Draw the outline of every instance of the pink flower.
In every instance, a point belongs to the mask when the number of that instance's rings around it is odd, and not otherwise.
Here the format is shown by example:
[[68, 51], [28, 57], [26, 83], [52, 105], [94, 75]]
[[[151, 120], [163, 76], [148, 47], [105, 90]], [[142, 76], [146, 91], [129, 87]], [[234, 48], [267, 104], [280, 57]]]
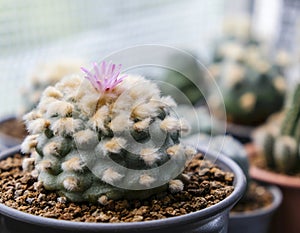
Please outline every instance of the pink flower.
[[99, 64], [95, 63], [94, 64], [93, 71], [91, 71], [91, 72], [86, 69], [82, 67], [81, 68], [82, 71], [86, 74], [85, 78], [89, 80], [94, 87], [94, 88], [100, 92], [103, 92], [111, 90], [116, 87], [119, 83], [123, 81], [123, 79], [128, 75], [122, 75], [120, 76], [121, 67], [122, 65], [120, 64], [117, 66], [111, 62], [108, 63], [108, 64], [104, 61]]

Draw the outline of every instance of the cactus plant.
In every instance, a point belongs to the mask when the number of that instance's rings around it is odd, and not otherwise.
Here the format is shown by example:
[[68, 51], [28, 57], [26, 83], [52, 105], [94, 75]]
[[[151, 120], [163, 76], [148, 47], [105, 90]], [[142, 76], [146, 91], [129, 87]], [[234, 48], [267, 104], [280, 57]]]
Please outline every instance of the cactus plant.
[[276, 119], [276, 124], [272, 121], [265, 125], [257, 129], [254, 133], [254, 141], [257, 146], [262, 150], [267, 166], [278, 171], [283, 172], [287, 174], [292, 174], [300, 170], [299, 144], [300, 140], [300, 84], [298, 84], [294, 92], [289, 105], [285, 111], [280, 115], [282, 116]]
[[172, 65], [177, 67], [181, 72], [174, 70], [168, 70], [167, 68], [163, 74], [163, 81], [168, 85], [161, 85], [160, 87], [163, 93], [172, 96], [178, 104], [187, 104], [192, 103], [193, 105], [201, 103], [204, 99], [203, 94], [199, 88], [199, 86], [204, 86], [204, 75], [202, 70], [198, 63], [194, 57], [185, 55], [186, 54], [175, 54], [169, 57], [169, 61]]
[[42, 93], [48, 86], [53, 85], [65, 76], [71, 74], [80, 72], [80, 66], [82, 65], [82, 61], [79, 59], [61, 59], [56, 61], [44, 63], [36, 67], [36, 69], [29, 74], [28, 79], [27, 85], [22, 91], [22, 105], [20, 111], [20, 116], [30, 111], [35, 107], [36, 107], [40, 98]]
[[[223, 95], [227, 117], [227, 121], [237, 124], [255, 126], [264, 122], [269, 115], [280, 110], [283, 106], [286, 92], [286, 84], [283, 72], [283, 65], [275, 62], [272, 65], [263, 53], [258, 45], [251, 45], [245, 46], [240, 46], [235, 49], [229, 48], [223, 53], [224, 57], [217, 62], [211, 65], [210, 69], [218, 84]], [[211, 98], [210, 103], [217, 115], [219, 115], [218, 110], [221, 103]]]
[[189, 123], [190, 127], [189, 134], [182, 136], [187, 137], [197, 133], [201, 133], [215, 135], [225, 133], [223, 132], [222, 131], [222, 127], [221, 122], [216, 120], [213, 116], [211, 116], [209, 111], [207, 107], [201, 106], [196, 107], [194, 106], [186, 105], [182, 104], [177, 106], [176, 111], [180, 117], [184, 117], [187, 122]]
[[60, 81], [54, 86], [50, 86], [44, 92], [37, 107], [23, 117], [30, 135], [22, 142], [22, 152], [31, 154], [30, 158], [24, 160], [23, 169], [32, 170], [32, 174], [38, 177], [38, 181], [47, 189], [56, 191], [70, 200], [77, 202], [86, 201], [106, 204], [108, 199], [114, 199], [125, 198], [129, 199], [138, 198], [142, 199], [161, 191], [168, 189], [172, 192], [177, 192], [183, 189], [183, 182], [176, 177], [181, 173], [188, 158], [196, 153], [196, 149], [180, 144], [180, 134], [188, 129], [187, 125], [174, 114], [173, 108], [177, 105], [170, 96], [160, 96], [160, 92], [156, 84], [140, 76], [120, 74], [121, 65], [117, 66], [111, 63], [102, 62], [99, 66], [96, 62], [91, 72], [82, 67], [82, 71], [86, 74], [85, 79], [78, 75], [69, 76]]

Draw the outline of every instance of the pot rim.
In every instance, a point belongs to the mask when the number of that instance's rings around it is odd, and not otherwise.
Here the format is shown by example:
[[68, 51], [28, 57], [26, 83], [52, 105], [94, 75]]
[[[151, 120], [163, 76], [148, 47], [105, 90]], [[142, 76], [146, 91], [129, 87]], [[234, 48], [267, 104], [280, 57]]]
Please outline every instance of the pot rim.
[[[258, 167], [254, 164], [251, 164], [249, 171], [251, 177], [256, 180], [267, 183], [280, 186], [289, 188], [300, 189], [300, 177], [292, 176], [280, 173], [278, 173], [268, 170], [263, 169]], [[253, 144], [248, 144], [246, 148], [248, 152], [249, 157], [254, 157], [259, 156], [259, 152], [255, 145]]]
[[273, 185], [264, 185], [267, 190], [270, 191], [273, 197], [273, 201], [272, 201], [271, 205], [258, 209], [252, 211], [242, 212], [230, 212], [230, 219], [237, 219], [235, 220], [246, 218], [257, 217], [261, 217], [265, 215], [267, 215], [273, 212], [281, 205], [283, 196], [281, 191], [277, 186]]
[[[153, 220], [141, 222], [119, 223], [100, 223], [76, 222], [64, 220], [60, 220], [43, 217], [30, 214], [17, 210], [0, 203], [0, 214], [21, 221], [37, 225], [52, 227], [63, 229], [84, 229], [89, 230], [93, 229], [106, 230], [113, 232], [116, 228], [124, 230], [129, 229], [147, 229], [157, 227], [161, 228], [165, 227], [191, 223], [196, 222], [200, 220], [212, 218], [213, 216], [217, 216], [228, 209], [228, 211], [233, 207], [242, 196], [246, 188], [246, 180], [244, 174], [239, 166], [231, 160], [225, 156], [220, 156], [220, 153], [208, 152], [203, 148], [199, 147], [198, 150], [204, 153], [209, 158], [215, 159], [217, 164], [223, 169], [234, 173], [234, 190], [228, 197], [216, 204], [201, 210], [189, 214], [157, 220]], [[20, 146], [17, 146], [0, 153], [0, 160], [20, 152]]]
[[250, 171], [250, 175], [253, 179], [258, 180], [262, 182], [268, 183], [276, 185], [283, 187], [298, 189], [300, 189], [300, 177], [295, 177], [283, 174], [277, 173], [270, 171], [262, 169], [254, 165], [251, 165], [250, 168], [249, 173]]

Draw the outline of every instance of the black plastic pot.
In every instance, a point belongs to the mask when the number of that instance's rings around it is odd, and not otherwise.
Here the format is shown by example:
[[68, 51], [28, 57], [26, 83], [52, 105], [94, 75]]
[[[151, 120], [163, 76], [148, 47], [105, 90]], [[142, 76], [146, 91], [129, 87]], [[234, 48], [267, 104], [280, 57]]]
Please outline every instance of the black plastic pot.
[[271, 205], [265, 208], [259, 209], [249, 212], [230, 212], [229, 224], [229, 228], [228, 232], [231, 233], [268, 233], [269, 227], [272, 217], [275, 212], [279, 207], [282, 201], [282, 193], [278, 187], [274, 186], [266, 186], [267, 189], [272, 193], [273, 197], [273, 201]]
[[[59, 220], [36, 216], [22, 212], [6, 206], [4, 204], [0, 204], [0, 213], [2, 216], [1, 223], [2, 225], [0, 229], [5, 229], [4, 233], [42, 233], [59, 233], [82, 232], [88, 233], [92, 232], [111, 233], [131, 233], [135, 232], [152, 233], [165, 233], [169, 232], [176, 233], [194, 233], [198, 232], [205, 233], [226, 233], [228, 226], [229, 212], [231, 209], [242, 196], [244, 193], [246, 185], [246, 181], [243, 173], [239, 166], [225, 156], [208, 152], [205, 157], [212, 160], [224, 170], [233, 172], [235, 177], [234, 184], [235, 188], [232, 194], [219, 203], [205, 209], [192, 213], [181, 216], [158, 220], [133, 223], [88, 223]], [[19, 147], [12, 148], [0, 154], [0, 161], [19, 152]], [[206, 152], [205, 151], [200, 149], [200, 151]]]
[[[0, 132], [0, 152], [5, 150], [5, 149], [13, 147], [19, 145], [22, 141], [23, 140]], [[8, 121], [16, 119], [16, 117], [11, 115], [9, 116], [7, 116], [0, 118], [0, 124], [2, 124]]]

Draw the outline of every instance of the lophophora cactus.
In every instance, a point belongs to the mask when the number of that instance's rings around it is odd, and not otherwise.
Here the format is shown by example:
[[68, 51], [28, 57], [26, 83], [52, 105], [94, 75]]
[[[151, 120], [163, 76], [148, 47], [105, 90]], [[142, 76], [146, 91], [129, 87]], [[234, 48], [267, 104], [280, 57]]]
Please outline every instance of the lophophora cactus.
[[255, 144], [260, 148], [264, 156], [267, 166], [277, 171], [283, 172], [287, 174], [293, 174], [299, 171], [300, 169], [299, 142], [300, 144], [300, 85], [298, 85], [295, 90], [292, 98], [289, 105], [286, 110], [276, 117], [271, 120], [265, 125], [259, 128], [255, 131], [253, 136]]
[[[269, 59], [264, 54], [260, 46], [252, 43], [245, 46], [235, 41], [231, 41], [231, 46], [228, 46], [223, 49], [222, 59], [220, 56], [218, 61], [210, 66], [210, 70], [212, 74], [216, 79], [224, 98], [224, 102], [228, 121], [238, 124], [255, 126], [264, 122], [269, 115], [282, 109], [284, 102], [286, 90], [286, 83], [283, 71], [287, 63], [284, 60], [282, 53], [278, 62], [271, 63]], [[215, 111], [217, 115], [222, 115], [217, 111], [223, 103], [211, 97], [209, 102]]]
[[48, 86], [53, 85], [67, 75], [80, 72], [80, 67], [82, 64], [82, 60], [78, 59], [61, 59], [51, 62], [47, 62], [40, 65], [31, 73], [29, 74], [28, 79], [28, 84], [22, 91], [22, 106], [20, 110], [20, 114], [27, 113], [37, 106], [39, 100], [43, 92]]
[[95, 63], [92, 72], [82, 68], [86, 75], [84, 79], [77, 75], [66, 77], [54, 86], [50, 86], [44, 91], [37, 108], [24, 116], [27, 128], [30, 134], [22, 143], [22, 152], [31, 154], [30, 158], [24, 160], [23, 169], [32, 170], [32, 174], [38, 177], [38, 182], [47, 189], [56, 191], [70, 200], [77, 202], [84, 201], [106, 203], [108, 199], [114, 199], [125, 198], [129, 199], [138, 198], [142, 199], [154, 194], [168, 189], [172, 192], [177, 192], [183, 189], [183, 182], [177, 178], [182, 171], [188, 158], [197, 152], [194, 148], [182, 145], [179, 140], [181, 132], [188, 130], [186, 123], [181, 119], [177, 118], [173, 110], [176, 104], [170, 96], [161, 97], [160, 92], [156, 85], [143, 77], [130, 75], [120, 75], [121, 66], [103, 62], [99, 65]]

